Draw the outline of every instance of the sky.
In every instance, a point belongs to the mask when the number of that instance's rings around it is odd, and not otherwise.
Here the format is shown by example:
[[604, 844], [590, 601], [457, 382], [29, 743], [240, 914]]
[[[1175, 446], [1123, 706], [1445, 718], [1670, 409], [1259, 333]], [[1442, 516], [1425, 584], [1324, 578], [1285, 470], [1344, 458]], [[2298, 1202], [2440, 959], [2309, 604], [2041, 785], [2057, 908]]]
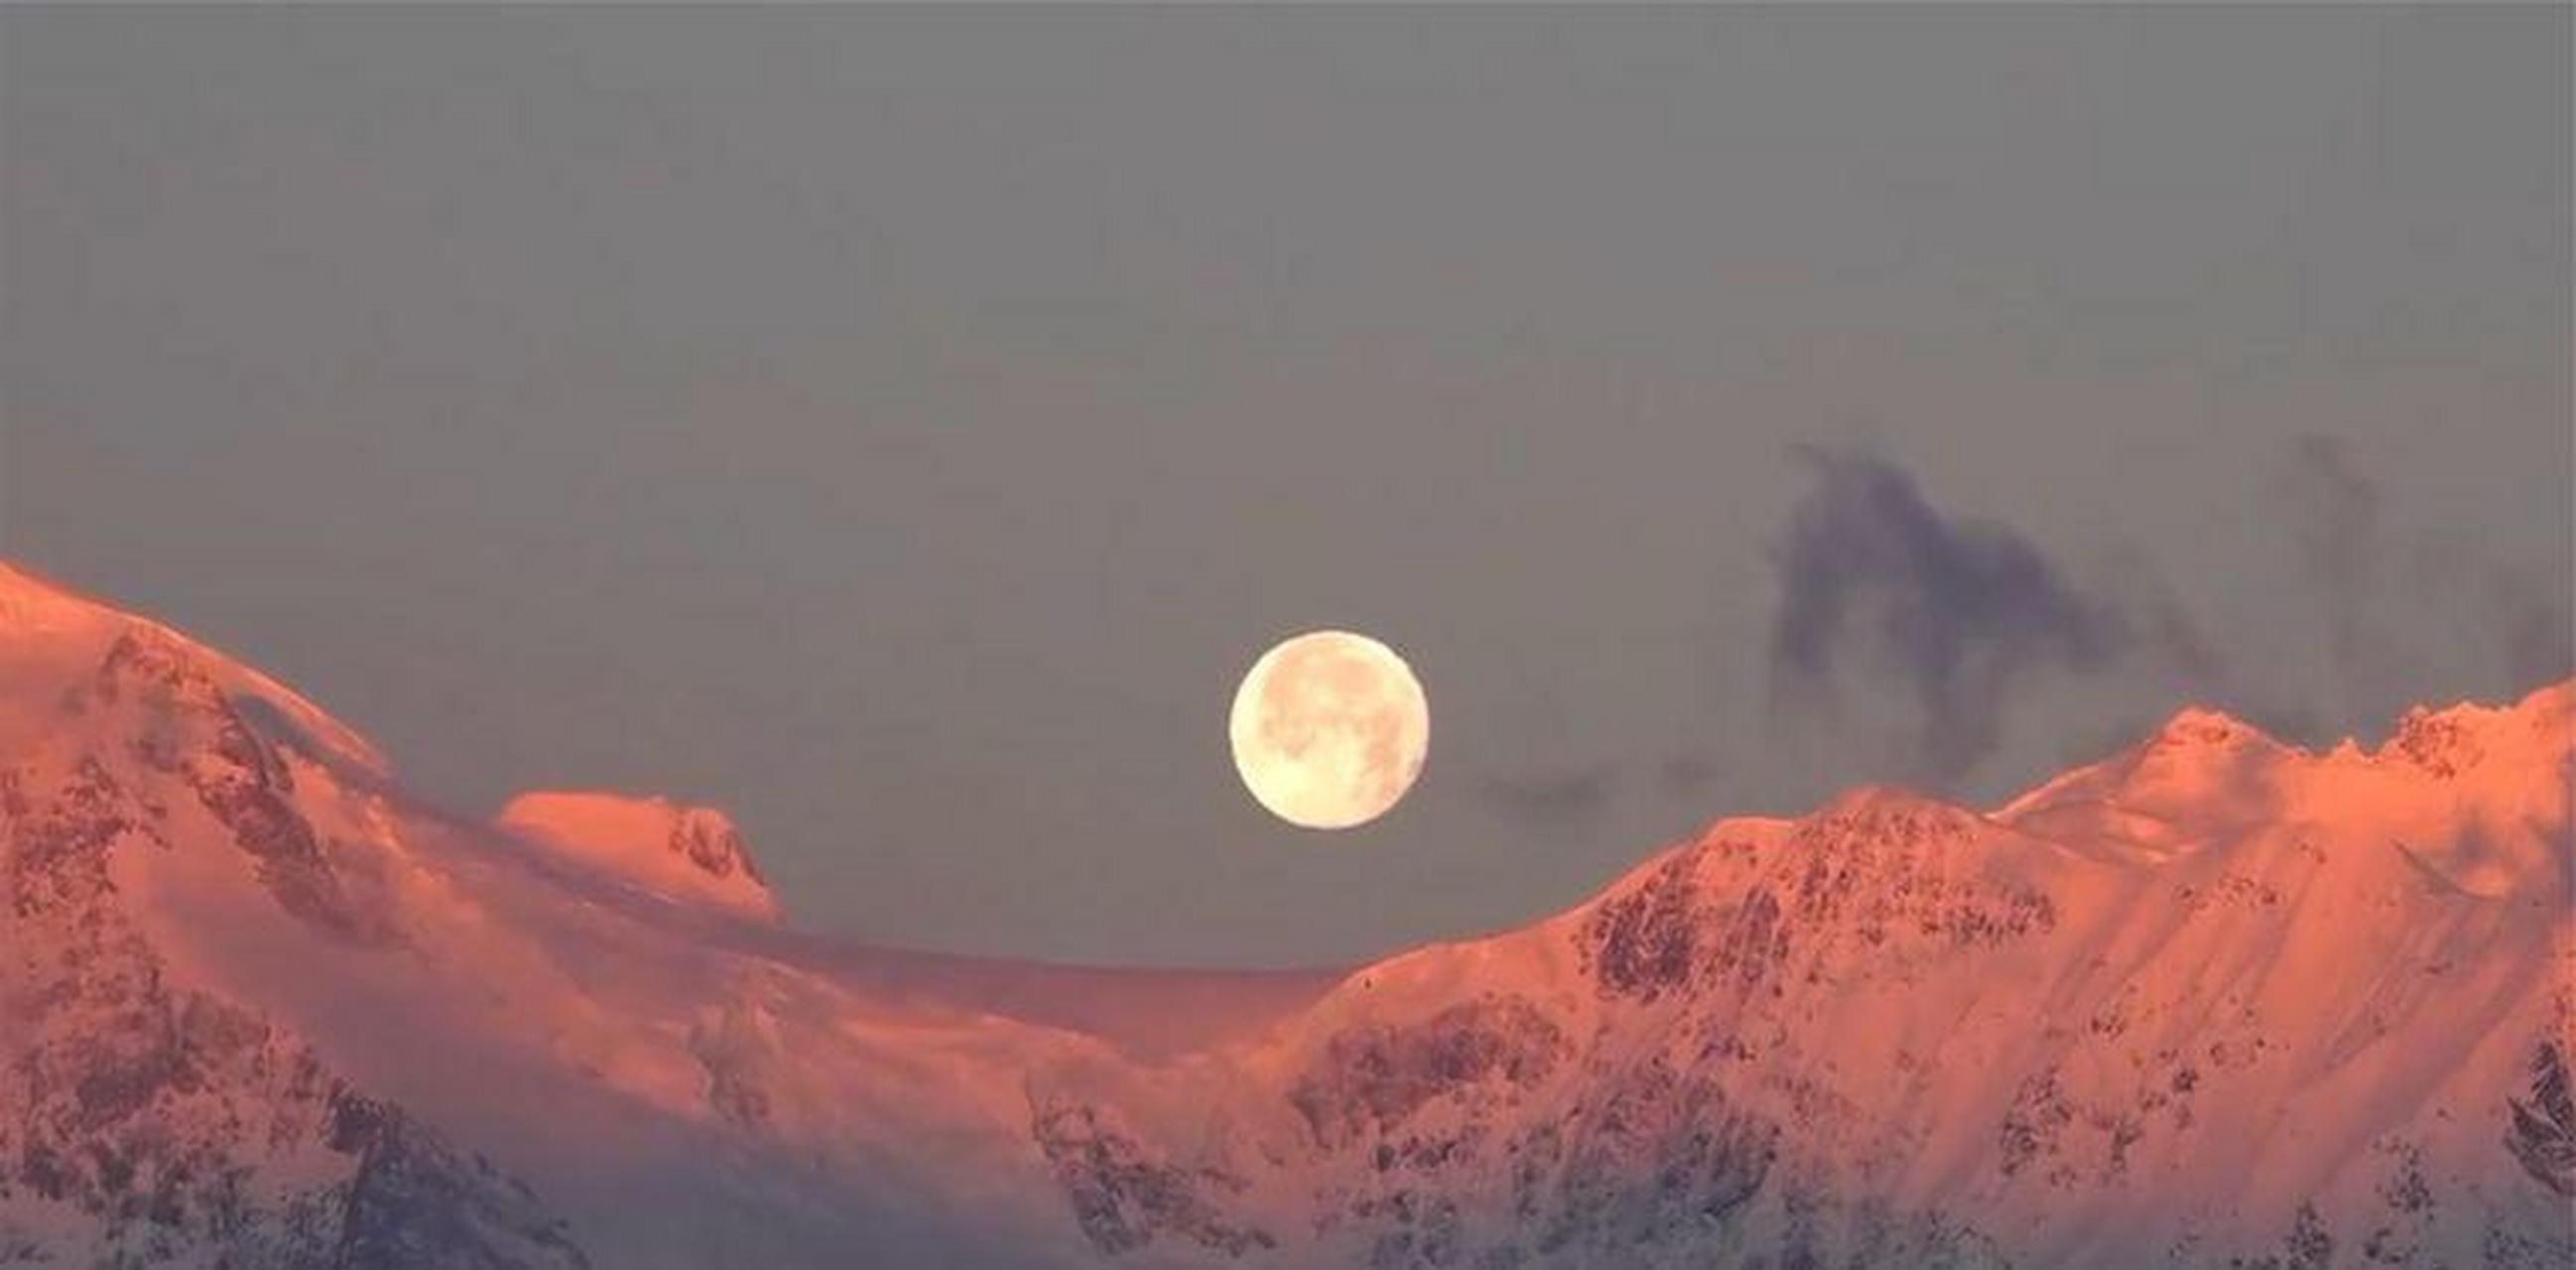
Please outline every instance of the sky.
[[[383, 744], [412, 788], [470, 815], [531, 787], [652, 790], [730, 810], [799, 926], [887, 944], [1098, 963], [1335, 964], [1553, 913], [1721, 814], [1797, 814], [1853, 782], [1905, 783], [1982, 804], [2126, 743], [2189, 700], [2225, 707], [2301, 742], [2380, 732], [2408, 702], [2507, 697], [2568, 670], [2571, 596], [2570, 11], [2564, 7], [1465, 9], [0, 9], [0, 553], [175, 624], [286, 679]], [[1322, 625], [1368, 631], [1406, 655], [1432, 702], [1431, 757], [1406, 802], [1363, 829], [1319, 835], [1268, 818], [1232, 774], [1224, 724], [1235, 680], [1278, 637]]]

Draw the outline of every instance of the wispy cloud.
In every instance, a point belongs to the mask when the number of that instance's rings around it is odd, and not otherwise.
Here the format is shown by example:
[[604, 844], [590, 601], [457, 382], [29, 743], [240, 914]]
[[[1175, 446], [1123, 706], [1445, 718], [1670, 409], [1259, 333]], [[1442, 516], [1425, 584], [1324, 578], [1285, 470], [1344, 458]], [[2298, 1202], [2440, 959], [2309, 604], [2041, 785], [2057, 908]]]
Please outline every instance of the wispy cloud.
[[1621, 775], [1614, 764], [1601, 763], [1584, 766], [1490, 774], [1475, 787], [1482, 800], [1516, 820], [1555, 823], [1587, 818], [1603, 810], [1617, 794]]
[[2347, 444], [2339, 438], [2310, 434], [2297, 439], [2271, 482], [2275, 505], [2282, 509], [2293, 543], [2323, 597], [2329, 629], [2329, 647], [2339, 673], [2350, 677], [2370, 655], [2370, 634], [2365, 618], [2374, 577], [2373, 563], [2379, 548], [2380, 492], [2353, 464]]
[[2375, 683], [2409, 670], [2408, 649], [2393, 642], [2388, 632], [2405, 627], [2390, 620], [2392, 605], [2434, 605], [2458, 614], [2458, 629], [2512, 690], [2567, 676], [2574, 660], [2568, 611], [2527, 573], [2486, 553], [2460, 529], [2411, 529], [2392, 522], [2381, 485], [2363, 466], [2351, 445], [2340, 438], [2308, 434], [2292, 443], [2267, 484], [2273, 509], [2289, 536], [2305, 579], [2320, 601], [2333, 670], [2345, 695], [2362, 694]]
[[2097, 669], [2121, 655], [2140, 639], [2132, 624], [2113, 606], [2081, 592], [2039, 548], [2006, 524], [1944, 515], [1927, 501], [1910, 474], [1885, 458], [1863, 453], [1801, 448], [1813, 485], [1793, 510], [1772, 558], [1782, 597], [1771, 629], [1770, 662], [1775, 698], [1830, 695], [1848, 672], [1892, 675], [1911, 696], [1922, 726], [1913, 746], [1920, 776], [1947, 782], [1964, 774], [1998, 744], [2004, 700], [2017, 681], [2040, 668]]

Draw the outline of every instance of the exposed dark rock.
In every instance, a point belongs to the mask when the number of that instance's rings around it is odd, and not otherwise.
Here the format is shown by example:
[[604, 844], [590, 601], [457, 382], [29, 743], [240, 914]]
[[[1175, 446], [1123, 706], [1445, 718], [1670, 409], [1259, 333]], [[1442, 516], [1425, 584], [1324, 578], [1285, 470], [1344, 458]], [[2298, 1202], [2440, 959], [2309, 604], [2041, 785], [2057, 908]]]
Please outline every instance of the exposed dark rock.
[[1537, 1008], [1517, 998], [1489, 997], [1454, 1006], [1418, 1023], [1400, 1026], [1372, 1024], [1350, 1028], [1329, 1038], [1322, 1061], [1291, 1087], [1290, 1102], [1306, 1120], [1316, 1143], [1329, 1149], [1346, 1145], [1365, 1134], [1391, 1131], [1427, 1103], [1489, 1080], [1523, 1088], [1543, 1080], [1571, 1051], [1563, 1032]]
[[737, 830], [718, 816], [683, 813], [674, 822], [669, 847], [675, 854], [681, 855], [710, 876], [721, 879], [731, 876], [738, 868], [749, 880], [758, 883], [764, 880]]
[[748, 982], [715, 1020], [692, 1031], [690, 1049], [707, 1077], [706, 1096], [710, 1106], [727, 1121], [757, 1134], [771, 1128], [774, 1111], [767, 1075], [778, 1060], [777, 1039], [769, 1017], [748, 997], [758, 986]]
[[1766, 1120], [1734, 1108], [1714, 1080], [1699, 1072], [1677, 1071], [1661, 1057], [1609, 1085], [1603, 1094], [1585, 1105], [1581, 1119], [1589, 1128], [1556, 1177], [1553, 1213], [1541, 1228], [1537, 1250], [1553, 1256], [1581, 1247], [1606, 1256], [1636, 1245], [1690, 1241], [1725, 1223], [1756, 1196], [1768, 1176], [1777, 1150], [1778, 1129]]
[[2484, 756], [2477, 733], [2456, 717], [2417, 707], [2403, 717], [2388, 746], [2437, 778], [2448, 779], [2477, 764]]
[[1912, 962], [1998, 946], [2055, 929], [2055, 904], [2042, 890], [1983, 877], [1968, 854], [1978, 829], [1962, 812], [1882, 793], [1811, 818], [1787, 841], [1766, 852], [1724, 840], [1674, 854], [1635, 884], [1598, 903], [1575, 934], [1577, 956], [1605, 997], [1644, 1004], [1724, 987], [1742, 1000], [1767, 986], [1775, 996], [1794, 980], [1893, 973]]
[[112, 701], [134, 695], [156, 714], [138, 749], [146, 763], [181, 776], [207, 810], [230, 831], [237, 846], [256, 860], [256, 875], [286, 911], [318, 930], [356, 942], [381, 942], [391, 937], [385, 917], [371, 906], [356, 902], [326, 853], [326, 843], [294, 805], [293, 766], [248, 724], [212, 677], [185, 648], [158, 632], [137, 629], [118, 638], [96, 676], [101, 696]]
[[1640, 886], [1602, 902], [1582, 925], [1578, 946], [1604, 995], [1628, 997], [1646, 1003], [1687, 988], [1695, 977], [1703, 927], [1709, 916], [1696, 887], [1691, 854], [1679, 852], [1649, 874]]
[[1101, 1109], [1075, 1102], [1034, 1107], [1031, 1133], [1072, 1206], [1078, 1226], [1095, 1249], [1112, 1254], [1134, 1251], [1159, 1239], [1182, 1238], [1231, 1257], [1276, 1246], [1276, 1238], [1264, 1229], [1231, 1221], [1205, 1193], [1204, 1183], [1215, 1183], [1206, 1173], [1170, 1162], [1151, 1150]]
[[1999, 1167], [2007, 1177], [2018, 1173], [2040, 1156], [2057, 1154], [2060, 1131], [2074, 1119], [2054, 1068], [2025, 1079], [2004, 1118], [1998, 1133]]
[[107, 872], [107, 850], [119, 836], [138, 827], [140, 813], [117, 780], [95, 758], [84, 758], [42, 806], [31, 805], [24, 772], [10, 772], [0, 786], [0, 812], [5, 812], [8, 835], [6, 873], [10, 909], [21, 918], [33, 918], [51, 910], [88, 904], [113, 888]]
[[[147, 842], [148, 813], [94, 758], [47, 784], [28, 768], [0, 782], [0, 868], [7, 891], [5, 939], [0, 939], [0, 999], [10, 1010], [0, 1037], [0, 1200], [17, 1198], [76, 1216], [92, 1233], [106, 1265], [201, 1264], [274, 1270], [574, 1270], [586, 1264], [525, 1191], [479, 1160], [470, 1165], [393, 1107], [361, 1098], [330, 1074], [309, 1048], [251, 1011], [212, 994], [172, 982], [162, 958], [122, 910], [107, 873], [110, 855], [128, 842]], [[0, 1232], [10, 1265], [52, 1255], [34, 1232]], [[343, 1156], [343, 1179], [286, 1194], [279, 1169], [307, 1178]]]
[[333, 1150], [357, 1156], [356, 1170], [335, 1196], [343, 1203], [334, 1267], [400, 1267], [430, 1270], [586, 1270], [590, 1261], [568, 1240], [563, 1223], [546, 1217], [530, 1191], [479, 1155], [467, 1158], [394, 1106], [341, 1090], [329, 1102], [328, 1141]]
[[2555, 1041], [2543, 1041], [2533, 1050], [2529, 1101], [2507, 1098], [2511, 1122], [2504, 1141], [2527, 1174], [2560, 1195], [2576, 1195], [2576, 1098], [2572, 1098], [2566, 1062]]

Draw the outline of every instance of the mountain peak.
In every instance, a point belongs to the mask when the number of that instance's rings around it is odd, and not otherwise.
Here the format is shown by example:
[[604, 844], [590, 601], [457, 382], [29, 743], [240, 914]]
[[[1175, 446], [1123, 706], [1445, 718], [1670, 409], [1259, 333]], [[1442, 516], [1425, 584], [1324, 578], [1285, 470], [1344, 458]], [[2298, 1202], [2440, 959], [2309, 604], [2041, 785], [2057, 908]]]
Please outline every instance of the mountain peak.
[[1861, 784], [1847, 789], [1820, 806], [1812, 819], [1852, 825], [1870, 826], [1894, 822], [1916, 823], [1964, 829], [1982, 819], [1977, 812], [1907, 786], [1888, 784]]
[[2495, 757], [2529, 754], [2545, 761], [2561, 759], [2570, 749], [2571, 701], [2576, 699], [2576, 680], [2563, 680], [2532, 691], [2510, 706], [2493, 706], [2464, 701], [2439, 709], [2417, 705], [2402, 715], [2374, 758], [2409, 762], [2439, 778], [2452, 778]]
[[19, 643], [76, 632], [94, 630], [115, 615], [113, 610], [12, 562], [0, 559], [0, 640]]
[[2042, 837], [2118, 844], [2160, 855], [2185, 848], [2203, 835], [2190, 826], [2213, 809], [2230, 807], [2270, 779], [2268, 773], [2305, 756], [2251, 724], [2216, 708], [2191, 704], [2177, 711], [2145, 739], [2103, 760], [2060, 773], [2025, 792], [1994, 812], [1996, 819]]
[[[273, 740], [337, 727], [246, 666], [163, 627], [0, 565], [0, 891], [13, 956], [0, 959], [0, 1137], [25, 1148], [0, 1161], [0, 1255], [21, 1260], [509, 1267], [843, 1266], [858, 1247], [893, 1265], [1543, 1265], [2319, 1264], [2334, 1247], [2416, 1264], [2566, 1265], [2570, 929], [2565, 901], [2569, 684], [2503, 706], [2414, 711], [2380, 749], [2312, 755], [2202, 708], [1988, 817], [1901, 787], [1860, 787], [1797, 819], [1727, 818], [1542, 923], [1406, 952], [1322, 981], [985, 966], [689, 917], [778, 912], [730, 817], [665, 797], [553, 789], [511, 799], [497, 826], [542, 867], [518, 868], [383, 781], [344, 781], [330, 745], [306, 764]], [[1144, 1055], [1116, 1037], [1150, 1014], [1197, 1038], [1184, 1053]], [[639, 891], [672, 907], [601, 903]]]
[[76, 598], [70, 588], [46, 578], [26, 565], [0, 558], [0, 599], [42, 597], [68, 600]]
[[2258, 744], [2277, 747], [2280, 743], [2261, 729], [2219, 709], [2200, 705], [2187, 705], [2171, 716], [2147, 741], [2147, 748], [2161, 750], [2228, 748], [2249, 744]]
[[739, 914], [774, 921], [779, 909], [732, 819], [719, 809], [677, 802], [661, 795], [641, 796], [598, 790], [527, 791], [511, 799], [494, 818], [498, 825], [541, 847], [676, 900], [706, 903]]
[[[330, 765], [383, 779], [391, 771], [387, 759], [373, 744], [287, 684], [168, 625], [81, 592], [16, 563], [0, 559], [0, 668], [67, 685], [95, 672], [106, 685], [154, 683], [159, 690], [179, 692], [201, 704], [218, 701], [242, 708], [248, 721], [260, 731]], [[12, 735], [8, 720], [0, 718], [0, 740]], [[21, 728], [43, 721], [39, 717], [19, 721]]]

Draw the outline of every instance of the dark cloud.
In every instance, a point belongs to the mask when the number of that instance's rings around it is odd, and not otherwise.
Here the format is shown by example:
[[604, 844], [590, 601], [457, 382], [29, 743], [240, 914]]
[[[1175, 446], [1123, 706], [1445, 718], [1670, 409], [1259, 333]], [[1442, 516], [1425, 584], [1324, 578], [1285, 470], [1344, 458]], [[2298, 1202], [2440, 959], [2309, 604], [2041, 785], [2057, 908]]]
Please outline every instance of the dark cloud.
[[2351, 446], [2340, 438], [2309, 434], [2293, 442], [2269, 484], [2276, 511], [2285, 526], [2306, 580], [2320, 598], [2332, 663], [2342, 695], [2369, 698], [2369, 688], [2391, 681], [2411, 682], [2419, 671], [2408, 650], [2389, 635], [2408, 626], [2396, 619], [2398, 607], [2455, 613], [2458, 629], [2472, 637], [2507, 690], [2516, 691], [2567, 676], [2576, 660], [2567, 610], [2528, 572], [2493, 557], [2461, 526], [2409, 528], [2392, 524], [2381, 485], [2360, 465]]
[[2338, 671], [2347, 676], [2355, 674], [2372, 654], [2372, 634], [2366, 618], [2378, 555], [2382, 499], [2376, 485], [2358, 471], [2343, 439], [2313, 434], [2297, 438], [2273, 483], [2273, 493], [2288, 522], [2293, 542], [2323, 598], [2329, 626], [2329, 645]]
[[2235, 675], [2195, 616], [2139, 552], [2115, 549], [2098, 586], [2080, 583], [2011, 525], [1947, 515], [1928, 501], [1910, 473], [1884, 457], [1857, 451], [1799, 449], [1814, 483], [1794, 508], [1771, 558], [1782, 596], [1771, 629], [1770, 662], [1775, 705], [1833, 703], [1845, 687], [1894, 685], [1915, 714], [1916, 730], [1901, 738], [1912, 778], [1943, 786], [1967, 776], [2001, 741], [2005, 706], [2028, 676], [2048, 671], [2154, 675], [2167, 690], [2228, 707], [2287, 737], [2314, 742], [2341, 715], [2380, 716], [2394, 705], [2381, 698], [2420, 679], [2425, 654], [2396, 633], [2421, 631], [2420, 613], [2444, 612], [2503, 688], [2516, 692], [2569, 675], [2576, 648], [2566, 605], [2526, 571], [2490, 555], [2475, 536], [2406, 527], [2354, 448], [2342, 438], [2310, 435], [2287, 446], [2264, 487], [2266, 505], [2300, 571], [2300, 587], [2324, 621], [2323, 658], [2338, 706], [2327, 712], [2281, 685]]
[[1774, 694], [1826, 693], [1853, 667], [1899, 678], [1919, 708], [1921, 731], [1913, 746], [1920, 776], [1946, 782], [1965, 774], [1998, 743], [2003, 700], [2018, 679], [2045, 666], [2087, 671], [2106, 664], [2138, 640], [2130, 622], [2111, 606], [2079, 592], [2041, 551], [2007, 525], [1943, 515], [1927, 502], [1908, 472], [1874, 455], [1801, 448], [1816, 483], [1794, 509], [1772, 559], [1783, 597], [1770, 633]]
[[1667, 794], [1675, 796], [1691, 796], [1699, 794], [1713, 784], [1720, 774], [1719, 766], [1697, 753], [1679, 753], [1666, 758], [1657, 769], [1657, 783]]
[[[2571, 627], [2569, 612], [2529, 570], [2489, 557], [2473, 546], [2447, 539], [2437, 546], [2417, 544], [2412, 575], [2387, 587], [2407, 605], [2455, 614], [2459, 630], [2482, 652], [2496, 688], [2515, 695], [2539, 685], [2569, 677], [2576, 668], [2576, 627]], [[2383, 605], [2365, 619], [2393, 626], [2389, 606]]]
[[2114, 599], [2128, 628], [2136, 632], [2139, 645], [2154, 652], [2178, 687], [2190, 692], [2234, 694], [2238, 686], [2233, 684], [2228, 660], [2220, 654], [2192, 612], [2170, 586], [2152, 561], [2132, 544], [2116, 545], [2107, 559], [2111, 575], [2122, 580], [2122, 593]]
[[2569, 613], [2548, 599], [2529, 579], [2505, 573], [2491, 575], [2489, 586], [2492, 599], [2484, 612], [2510, 685], [2518, 690], [2567, 678], [2576, 673], [2576, 624], [2571, 624]]
[[1602, 764], [1585, 767], [1491, 775], [1479, 783], [1476, 790], [1484, 801], [1518, 820], [1559, 822], [1589, 817], [1604, 809], [1617, 792], [1620, 774], [1612, 765]]

